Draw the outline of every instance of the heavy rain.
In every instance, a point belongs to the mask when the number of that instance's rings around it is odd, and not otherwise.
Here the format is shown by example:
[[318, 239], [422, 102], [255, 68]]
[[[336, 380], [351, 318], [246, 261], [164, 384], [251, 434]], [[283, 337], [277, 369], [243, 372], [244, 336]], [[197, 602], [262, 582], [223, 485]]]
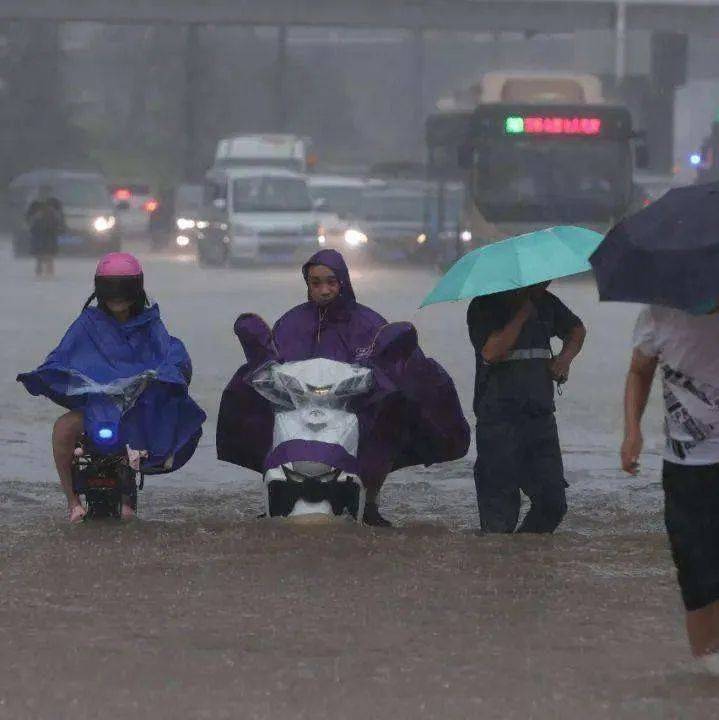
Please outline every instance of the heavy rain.
[[[553, 533], [491, 532], [480, 518], [475, 483], [475, 374], [481, 370], [466, 324], [469, 298], [420, 306], [454, 264], [505, 239], [562, 225], [603, 235], [623, 219], [651, 209], [671, 189], [719, 181], [719, 3], [695, 1], [447, 0], [331, 2], [143, 0], [0, 0], [0, 493], [0, 719], [170, 718], [209, 719], [711, 718], [719, 715], [719, 682], [692, 654], [664, 517], [665, 422], [660, 382], [655, 381], [643, 422], [644, 446], [636, 476], [623, 471], [624, 391], [640, 304], [601, 301], [590, 269], [556, 274], [550, 289], [582, 322], [588, 334], [565, 382], [555, 384], [556, 417], [564, 468], [567, 513]], [[286, 329], [255, 345], [237, 342], [237, 316], [255, 313], [271, 326], [292, 307], [318, 304], [317, 349], [333, 302], [352, 314], [347, 287], [383, 321], [345, 363], [339, 351], [315, 350], [327, 365], [289, 351]], [[406, 395], [411, 412], [372, 415], [361, 393], [333, 405], [348, 371], [356, 382], [369, 367], [380, 404]], [[413, 341], [406, 324], [415, 326], [419, 346], [396, 377], [373, 354], [387, 328], [400, 336], [388, 352]], [[165, 357], [161, 321], [152, 316], [152, 342], [140, 349], [130, 336], [156, 305], [168, 332], [183, 342], [192, 364]], [[66, 458], [71, 485], [63, 493], [60, 417], [70, 409], [80, 419]], [[247, 362], [239, 407], [219, 418], [224, 388]], [[360, 479], [375, 458], [400, 444], [383, 484]], [[340, 251], [350, 272], [318, 262], [302, 273], [311, 255]], [[441, 384], [441, 400], [411, 383], [412, 367]], [[117, 361], [108, 322], [136, 355]], [[349, 492], [345, 506], [316, 494], [329, 486]], [[562, 352], [562, 339], [554, 338], [542, 367]], [[265, 476], [243, 460], [260, 452]], [[381, 428], [366, 440], [368, 416]], [[266, 360], [257, 364], [251, 353], [261, 344]], [[138, 372], [142, 384], [116, 388]], [[524, 484], [520, 515], [531, 507]], [[207, 416], [197, 441], [199, 407]]]

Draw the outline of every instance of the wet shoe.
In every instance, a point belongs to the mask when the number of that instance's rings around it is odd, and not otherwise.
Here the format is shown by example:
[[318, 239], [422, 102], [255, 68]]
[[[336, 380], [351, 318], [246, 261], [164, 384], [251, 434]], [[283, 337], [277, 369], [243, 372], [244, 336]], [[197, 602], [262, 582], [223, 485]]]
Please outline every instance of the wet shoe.
[[363, 524], [374, 527], [392, 527], [392, 523], [381, 516], [379, 512], [377, 504], [373, 502], [367, 502], [365, 506], [363, 517]]

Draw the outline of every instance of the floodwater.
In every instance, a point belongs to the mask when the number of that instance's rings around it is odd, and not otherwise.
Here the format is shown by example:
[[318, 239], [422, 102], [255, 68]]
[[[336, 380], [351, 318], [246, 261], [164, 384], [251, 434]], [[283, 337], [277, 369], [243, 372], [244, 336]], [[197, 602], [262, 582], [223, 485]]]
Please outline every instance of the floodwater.
[[[189, 257], [143, 255], [147, 288], [157, 298], [170, 331], [184, 339], [196, 365], [192, 393], [210, 415], [201, 447], [184, 470], [162, 478], [149, 478], [140, 498], [140, 521], [124, 527], [111, 523], [68, 527], [49, 453], [50, 428], [60, 411], [45, 400], [30, 398], [14, 380], [16, 372], [36, 367], [77, 313], [90, 290], [93, 264], [89, 259], [59, 261], [56, 280], [35, 281], [28, 261], [14, 261], [5, 245], [0, 243], [0, 449], [0, 719], [160, 718], [360, 719], [373, 718], [707, 718], [719, 716], [719, 681], [703, 675], [691, 664], [683, 632], [681, 604], [662, 527], [660, 482], [661, 416], [656, 396], [652, 399], [646, 431], [648, 450], [640, 477], [628, 480], [617, 468], [622, 386], [636, 307], [599, 305], [590, 279], [559, 282], [554, 289], [589, 325], [589, 340], [557, 405], [570, 491], [568, 517], [555, 537], [480, 537], [472, 477], [473, 456], [445, 466], [411, 469], [391, 476], [382, 495], [383, 512], [397, 524], [394, 530], [375, 530], [351, 525], [303, 527], [255, 519], [263, 510], [258, 477], [215, 460], [213, 437], [220, 391], [243, 357], [231, 327], [238, 312], [257, 311], [270, 322], [304, 295], [296, 268], [200, 270]], [[469, 417], [474, 362], [464, 326], [465, 304], [415, 310], [437, 277], [427, 269], [392, 267], [354, 272], [357, 296], [392, 320], [411, 319], [417, 324], [423, 348], [453, 373]]]

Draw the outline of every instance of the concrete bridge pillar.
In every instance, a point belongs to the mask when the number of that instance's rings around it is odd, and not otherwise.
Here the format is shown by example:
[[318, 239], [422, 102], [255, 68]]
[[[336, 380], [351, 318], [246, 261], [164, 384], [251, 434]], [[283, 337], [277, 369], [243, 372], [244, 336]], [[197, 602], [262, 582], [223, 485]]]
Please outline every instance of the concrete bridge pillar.
[[412, 86], [414, 97], [412, 109], [414, 116], [414, 130], [420, 152], [419, 157], [423, 157], [424, 143], [424, 129], [426, 116], [425, 103], [426, 50], [424, 31], [418, 30], [413, 33], [412, 45], [413, 59], [413, 77]]
[[647, 140], [650, 156], [650, 167], [655, 172], [665, 174], [671, 173], [674, 165], [674, 116], [676, 88], [686, 84], [687, 74], [688, 39], [686, 34], [670, 32], [657, 32], [652, 35], [651, 44], [651, 58], [649, 88], [646, 98], [645, 116], [646, 120]]
[[191, 24], [186, 27], [185, 67], [184, 123], [185, 129], [185, 160], [184, 167], [186, 181], [196, 181], [200, 170], [198, 166], [200, 134], [198, 124], [198, 110], [200, 90], [201, 62], [201, 56], [200, 35], [202, 26], [198, 24]]
[[276, 128], [278, 132], [283, 133], [288, 131], [288, 127], [290, 112], [290, 106], [288, 72], [289, 61], [288, 54], [288, 28], [281, 25], [278, 29], [275, 77]]

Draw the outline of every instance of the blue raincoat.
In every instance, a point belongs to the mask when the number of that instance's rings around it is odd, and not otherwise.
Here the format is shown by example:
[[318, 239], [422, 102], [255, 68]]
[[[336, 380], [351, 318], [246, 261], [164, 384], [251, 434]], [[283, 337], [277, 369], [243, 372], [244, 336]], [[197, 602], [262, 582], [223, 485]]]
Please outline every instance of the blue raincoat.
[[108, 403], [103, 403], [110, 387], [144, 374], [146, 383], [139, 397], [119, 399], [110, 405], [119, 425], [119, 444], [149, 453], [142, 470], [149, 473], [171, 472], [184, 465], [194, 453], [202, 433], [201, 426], [207, 416], [187, 393], [193, 370], [190, 359], [182, 342], [168, 333], [161, 319], [158, 306], [154, 304], [127, 322], [122, 324], [97, 307], [87, 307], [72, 324], [59, 344], [36, 371], [18, 375], [18, 379], [33, 396], [44, 395], [57, 404], [70, 410], [82, 410], [86, 413], [95, 405], [105, 405], [102, 411], [106, 416]]

